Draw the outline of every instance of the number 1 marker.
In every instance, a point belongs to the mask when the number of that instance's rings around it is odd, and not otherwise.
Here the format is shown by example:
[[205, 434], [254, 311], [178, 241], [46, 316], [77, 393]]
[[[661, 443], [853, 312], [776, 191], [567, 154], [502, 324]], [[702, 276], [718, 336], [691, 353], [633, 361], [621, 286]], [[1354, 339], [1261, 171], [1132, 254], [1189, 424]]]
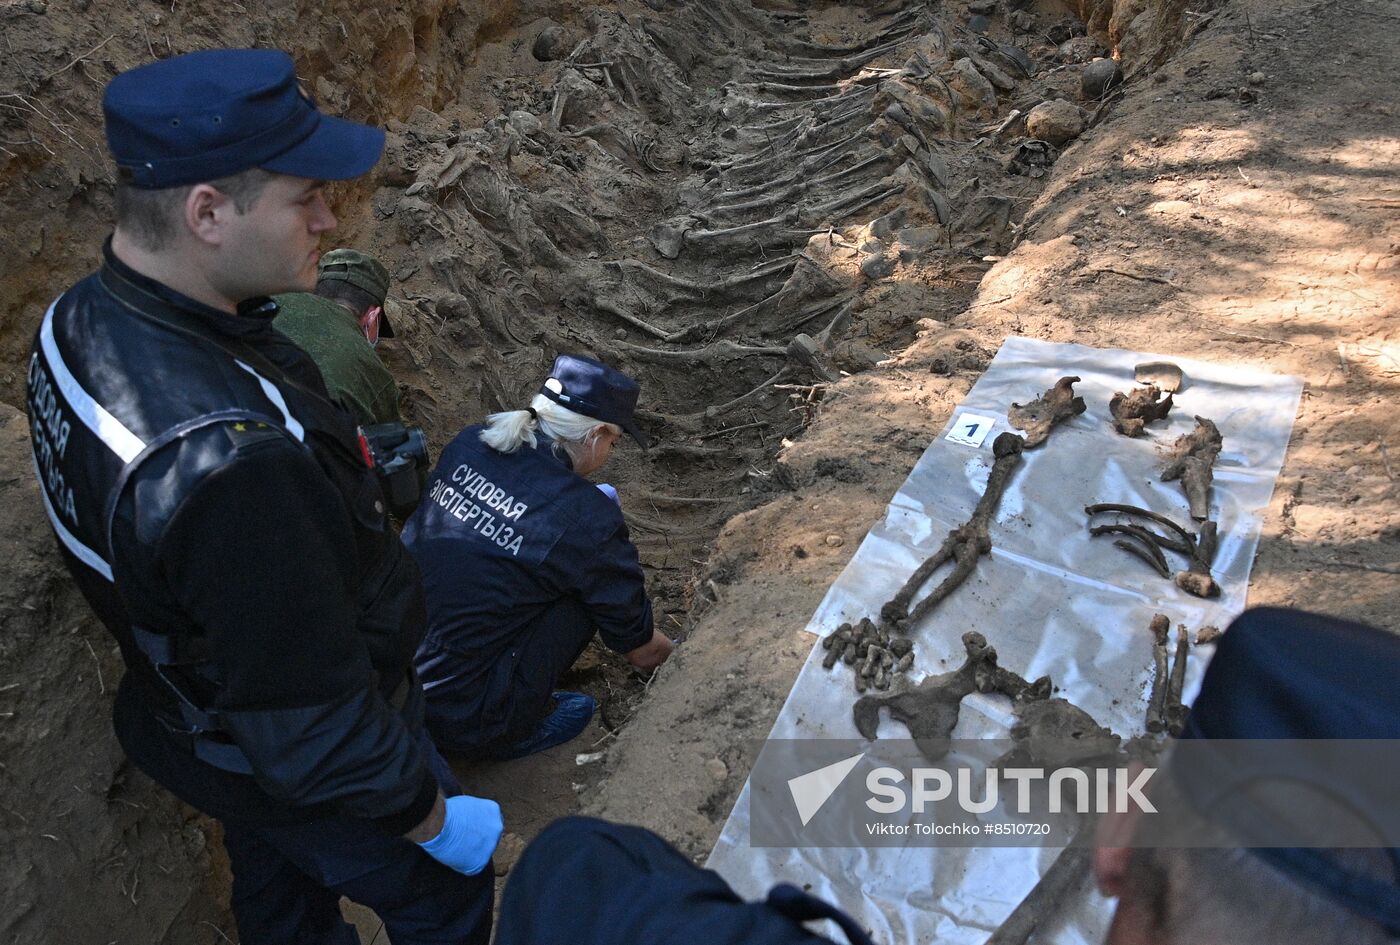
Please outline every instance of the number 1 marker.
[[965, 413], [958, 416], [944, 439], [975, 448], [980, 447], [995, 424], [995, 418]]

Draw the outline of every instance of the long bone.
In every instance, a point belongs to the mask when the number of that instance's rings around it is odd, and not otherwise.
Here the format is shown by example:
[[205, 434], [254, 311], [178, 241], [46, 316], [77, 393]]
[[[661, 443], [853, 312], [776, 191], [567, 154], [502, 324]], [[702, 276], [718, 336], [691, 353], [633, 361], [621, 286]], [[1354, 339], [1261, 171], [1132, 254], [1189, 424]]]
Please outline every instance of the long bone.
[[752, 78], [782, 81], [790, 81], [807, 79], [816, 80], [831, 78], [856, 71], [872, 60], [907, 43], [909, 39], [902, 39], [876, 47], [858, 55], [837, 60], [825, 68], [786, 70], [777, 68], [753, 70], [747, 74]]
[[751, 390], [723, 404], [708, 407], [697, 416], [707, 419], [713, 419], [731, 411], [755, 398], [768, 388], [789, 376], [792, 371], [791, 365], [787, 364], [771, 377]]
[[814, 348], [818, 342], [800, 335], [783, 350], [788, 362], [776, 373], [749, 391], [723, 404], [709, 406], [697, 414], [674, 416], [671, 420], [685, 424], [717, 418], [749, 402], [779, 382], [791, 376], [796, 368], [806, 368], [820, 374], [826, 373], [816, 358]]
[[[827, 66], [832, 63], [845, 63], [870, 53], [880, 54], [889, 51], [910, 41], [914, 37], [911, 33], [859, 52], [837, 56], [828, 55], [814, 56], [805, 56], [786, 54], [782, 56], [781, 63], [776, 68], [783, 66], [804, 68], [806, 67], [819, 68]], [[935, 23], [919, 35], [935, 34], [938, 38], [940, 48], [947, 43], [946, 36], [942, 28]]]
[[1179, 625], [1177, 629], [1177, 639], [1174, 659], [1166, 693], [1162, 719], [1167, 732], [1174, 737], [1180, 736], [1184, 730], [1189, 709], [1182, 701], [1184, 687], [1186, 666], [1189, 652], [1189, 642], [1185, 625]]
[[783, 189], [754, 200], [708, 208], [704, 212], [695, 214], [708, 222], [711, 217], [732, 215], [770, 207], [783, 203], [824, 186], [854, 175], [867, 168], [894, 160], [895, 156], [888, 152], [882, 152], [839, 171], [809, 180], [796, 182]]
[[1165, 709], [1169, 687], [1168, 676], [1168, 658], [1167, 647], [1171, 624], [1169, 618], [1162, 614], [1155, 614], [1150, 623], [1150, 631], [1153, 635], [1153, 648], [1154, 674], [1146, 717], [1146, 730], [1151, 733], [1158, 733], [1165, 729]]
[[[1032, 889], [988, 939], [984, 945], [1024, 945], [1039, 928], [1070, 898], [1070, 894], [1090, 873], [1093, 850], [1084, 842], [1064, 848]], [[1092, 835], [1091, 828], [1082, 828], [1080, 838]]]
[[781, 134], [786, 136], [792, 133], [794, 129], [799, 129], [803, 124], [811, 121], [813, 116], [805, 114], [800, 114], [769, 123], [735, 128], [736, 135], [741, 135], [747, 133], [762, 136], [766, 144], [774, 142], [773, 134]]
[[918, 20], [922, 10], [907, 10], [897, 16], [882, 30], [874, 34], [864, 43], [843, 46], [815, 44], [801, 40], [792, 40], [780, 41], [776, 44], [780, 50], [797, 50], [816, 54], [819, 58], [842, 57], [860, 54], [870, 49], [918, 31], [920, 27]]
[[817, 336], [824, 346], [833, 333], [832, 328], [847, 318], [854, 304], [855, 299], [842, 296], [828, 302], [808, 307], [778, 326], [775, 333], [784, 334], [793, 332], [807, 323], [835, 309], [836, 313], [827, 327]]
[[753, 90], [757, 93], [792, 93], [802, 95], [818, 92], [830, 92], [837, 91], [847, 88], [843, 83], [832, 83], [806, 86], [789, 84], [766, 80], [749, 83], [742, 83], [737, 87]]
[[804, 149], [785, 153], [780, 152], [766, 155], [761, 152], [754, 155], [743, 155], [743, 160], [735, 160], [728, 163], [712, 165], [721, 175], [737, 179], [742, 182], [754, 182], [769, 171], [772, 166], [779, 165], [785, 170], [791, 170], [794, 161], [800, 160], [802, 171], [809, 161], [819, 160], [821, 156], [844, 146], [852, 145], [867, 137], [863, 129], [837, 141], [820, 143]]
[[598, 311], [612, 316], [652, 336], [664, 341], [670, 341], [675, 340], [675, 334], [652, 324], [626, 311], [621, 307], [606, 298], [593, 297], [590, 301], [591, 307]]
[[791, 242], [812, 235], [815, 230], [783, 230], [784, 225], [798, 223], [803, 220], [819, 223], [840, 214], [847, 216], [904, 191], [904, 183], [888, 183], [888, 177], [865, 188], [812, 207], [791, 207], [778, 216], [717, 230], [701, 230], [688, 224], [695, 218], [658, 224], [651, 233], [651, 245], [668, 260], [678, 258], [683, 249], [692, 244], [707, 244], [716, 249], [737, 245], [748, 246], [750, 239], [759, 239], [759, 234], [772, 235], [779, 241]]
[[713, 229], [703, 229], [693, 226], [694, 217], [688, 217], [680, 221], [660, 223], [654, 228], [651, 235], [651, 243], [664, 258], [676, 259], [687, 245], [706, 244], [721, 246], [732, 245], [737, 239], [747, 245], [748, 238], [756, 238], [756, 234], [775, 230], [782, 225], [796, 223], [798, 219], [798, 208], [793, 207], [778, 216], [727, 228]]
[[[843, 60], [831, 68], [818, 70], [795, 70], [790, 72], [759, 70], [747, 71], [734, 87], [766, 91], [800, 93], [845, 88], [851, 83], [867, 84], [901, 73], [902, 69], [869, 67], [868, 63], [882, 54], [906, 44], [911, 39], [907, 37], [867, 53], [857, 60]], [[823, 83], [816, 85], [803, 85], [791, 84], [794, 79], [802, 79]]]
[[817, 145], [807, 149], [790, 154], [778, 153], [762, 159], [733, 164], [728, 167], [720, 167], [721, 171], [744, 182], [751, 182], [753, 178], [767, 172], [775, 164], [790, 167], [793, 160], [803, 159], [803, 173], [810, 173], [809, 163], [818, 163], [823, 156], [867, 139], [866, 129], [863, 128], [849, 136], [832, 142]]
[[769, 112], [787, 109], [813, 107], [828, 107], [855, 99], [871, 96], [878, 90], [878, 85], [859, 85], [853, 90], [848, 90], [835, 95], [822, 98], [791, 102], [772, 102], [748, 99], [742, 100], [746, 107], [752, 112]]
[[728, 341], [717, 341], [702, 348], [676, 351], [652, 348], [618, 341], [615, 346], [644, 360], [694, 362], [713, 362], [725, 357], [767, 356], [786, 357], [787, 349], [781, 347], [761, 346], [747, 346]]
[[737, 190], [717, 192], [709, 195], [709, 204], [721, 200], [741, 200], [767, 193], [776, 187], [785, 187], [801, 181], [804, 176], [804, 169], [799, 166], [788, 174], [780, 177], [755, 184], [747, 185]]
[[[1023, 438], [1016, 434], [1003, 431], [993, 442], [994, 460], [984, 492], [967, 522], [951, 530], [938, 550], [917, 568], [901, 588], [881, 609], [881, 620], [907, 634], [928, 613], [962, 584], [973, 571], [979, 558], [991, 550], [989, 523], [1014, 473], [1022, 461]], [[913, 597], [935, 572], [949, 561], [954, 561], [954, 569], [919, 605], [909, 610]]]
[[823, 222], [837, 214], [848, 215], [904, 191], [905, 187], [902, 183], [887, 183], [891, 178], [886, 178], [852, 194], [846, 195], [816, 206], [802, 208], [802, 219], [815, 223]]
[[[895, 160], [896, 156], [885, 150], [875, 154], [848, 167], [819, 177], [793, 183], [757, 199], [698, 210], [692, 215], [705, 223], [711, 223], [711, 217], [719, 217], [777, 206], [825, 186], [847, 178], [876, 165]], [[830, 164], [837, 164], [849, 157], [858, 157], [857, 153], [835, 155]]]
[[719, 281], [699, 282], [681, 278], [657, 269], [637, 260], [627, 259], [603, 262], [603, 266], [623, 273], [634, 272], [645, 276], [660, 284], [692, 294], [702, 299], [763, 280], [789, 271], [795, 267], [802, 257], [797, 253], [766, 261], [748, 272]]
[[733, 35], [736, 30], [736, 23], [726, 23], [713, 8], [711, 4], [703, 0], [699, 3], [690, 5], [688, 9], [697, 9], [713, 23], [723, 36]]
[[[793, 295], [794, 292], [786, 282], [779, 290], [759, 301], [734, 312], [706, 322], [690, 326], [677, 333], [678, 341], [705, 336], [714, 337], [734, 325], [754, 319]], [[812, 271], [827, 280], [821, 288], [829, 288], [834, 292], [837, 286], [821, 270], [814, 267]]]
[[869, 44], [838, 46], [826, 46], [795, 40], [780, 44], [779, 49], [811, 54], [808, 58], [826, 59], [860, 54], [874, 47], [907, 37], [919, 31], [919, 26], [901, 26], [901, 27], [879, 33], [872, 37]]
[[[863, 98], [856, 98], [834, 107], [814, 109], [797, 117], [802, 120], [778, 137], [773, 137], [772, 130], [784, 122], [761, 123], [736, 127], [736, 134], [748, 132], [763, 135], [764, 145], [755, 149], [739, 150], [730, 161], [711, 164], [718, 169], [740, 166], [765, 156], [771, 150], [786, 149], [783, 156], [790, 159], [790, 148], [821, 143], [823, 138], [835, 129], [849, 124], [854, 118], [870, 116], [870, 103]], [[814, 124], [809, 123], [819, 118], [823, 120]]]
[[[669, 343], [679, 343], [708, 335], [713, 337], [729, 326], [754, 317], [793, 295], [793, 291], [788, 281], [779, 289], [762, 299], [735, 312], [716, 319], [690, 324], [683, 328], [672, 331], [659, 327], [626, 311], [610, 299], [595, 296], [589, 303], [598, 311], [608, 314], [662, 341]], [[775, 262], [783, 264], [784, 268], [771, 267], [765, 275], [772, 275], [793, 267], [804, 257], [795, 255]], [[658, 272], [635, 262], [634, 266], [645, 271]], [[820, 269], [813, 267], [812, 273], [824, 276]], [[828, 287], [834, 290], [835, 286], [828, 280]]]
[[[728, 176], [750, 176], [754, 168], [766, 168], [775, 163], [793, 176], [808, 176], [831, 166], [835, 161], [822, 161], [823, 157], [835, 149], [829, 136], [843, 125], [850, 125], [852, 119], [868, 122], [869, 116], [865, 108], [859, 108], [842, 120], [827, 125], [793, 129], [780, 140], [773, 141], [760, 149], [736, 154], [746, 158], [746, 164], [731, 165], [739, 170]], [[808, 155], [797, 168], [792, 167], [791, 159]], [[714, 164], [715, 170], [724, 177], [724, 168]], [[840, 138], [840, 144], [850, 143], [851, 137]]]

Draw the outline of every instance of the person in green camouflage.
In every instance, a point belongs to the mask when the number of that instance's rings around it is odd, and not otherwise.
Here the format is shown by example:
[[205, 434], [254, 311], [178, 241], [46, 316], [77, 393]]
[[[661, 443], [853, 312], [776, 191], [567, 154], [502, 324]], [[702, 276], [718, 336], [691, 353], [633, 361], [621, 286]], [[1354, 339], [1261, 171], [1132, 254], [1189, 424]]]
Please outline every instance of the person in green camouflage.
[[280, 309], [272, 325], [305, 351], [319, 368], [332, 399], [349, 411], [362, 426], [400, 421], [396, 383], [373, 349], [380, 336], [393, 337], [393, 330], [382, 311], [390, 280], [386, 268], [369, 254], [345, 248], [329, 251], [319, 261], [316, 293], [292, 293], [274, 297]]

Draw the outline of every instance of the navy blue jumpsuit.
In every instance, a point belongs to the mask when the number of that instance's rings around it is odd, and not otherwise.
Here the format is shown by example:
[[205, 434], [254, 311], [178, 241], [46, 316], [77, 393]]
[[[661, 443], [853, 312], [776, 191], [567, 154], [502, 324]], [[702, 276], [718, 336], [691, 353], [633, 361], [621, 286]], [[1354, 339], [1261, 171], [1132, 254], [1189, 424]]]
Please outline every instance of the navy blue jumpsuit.
[[650, 641], [654, 622], [638, 557], [618, 505], [574, 471], [568, 457], [542, 436], [540, 446], [502, 454], [479, 441], [482, 425], [466, 428], [444, 449], [419, 507], [406, 524], [402, 538], [423, 572], [430, 628], [414, 659], [427, 697], [427, 725], [437, 745], [448, 752], [471, 753], [512, 743], [532, 733], [552, 707], [552, 689], [597, 632], [609, 648], [625, 653]]

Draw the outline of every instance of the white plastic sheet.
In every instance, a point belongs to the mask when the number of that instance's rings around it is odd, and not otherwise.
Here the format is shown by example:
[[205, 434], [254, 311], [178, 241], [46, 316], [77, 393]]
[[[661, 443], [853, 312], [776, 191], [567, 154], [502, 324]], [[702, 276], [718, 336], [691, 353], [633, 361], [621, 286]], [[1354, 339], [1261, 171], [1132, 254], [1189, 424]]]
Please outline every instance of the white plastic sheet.
[[[1194, 630], [1209, 623], [1224, 627], [1243, 607], [1261, 523], [1284, 458], [1302, 386], [1298, 379], [1244, 368], [1150, 354], [1010, 338], [914, 469], [809, 622], [806, 630], [821, 637], [845, 621], [877, 616], [881, 605], [977, 504], [992, 461], [991, 442], [1005, 429], [1008, 405], [1033, 399], [1064, 375], [1080, 375], [1075, 391], [1087, 401], [1087, 412], [1056, 428], [1045, 445], [1026, 452], [992, 524], [993, 552], [980, 561], [974, 574], [917, 627], [913, 681], [961, 664], [963, 632], [978, 629], [998, 650], [1001, 664], [1031, 679], [1048, 673], [1065, 697], [1126, 738], [1141, 732], [1152, 673], [1150, 617], [1158, 611]], [[761, 898], [775, 882], [792, 882], [837, 903], [873, 930], [877, 943], [982, 945], [1060, 851], [1029, 848], [754, 848], [749, 845], [750, 783], [746, 785], [708, 861], [746, 898]], [[1096, 502], [1130, 503], [1190, 522], [1180, 484], [1157, 481], [1166, 447], [1193, 428], [1195, 414], [1215, 420], [1225, 443], [1215, 469], [1212, 509], [1222, 539], [1213, 570], [1223, 594], [1212, 602], [1188, 595], [1103, 537], [1090, 539], [1083, 507]], [[848, 667], [821, 668], [822, 649], [814, 647], [769, 737], [859, 739], [850, 715], [854, 696]], [[1148, 437], [1131, 440], [1112, 431], [1107, 407], [1113, 392], [1131, 390], [1137, 362], [1172, 359], [1187, 375], [1168, 424], [1152, 423]], [[1065, 903], [1058, 926], [1045, 940], [1063, 945], [1098, 945], [1110, 914], [1109, 905], [1087, 890], [1077, 903]], [[975, 694], [966, 699], [954, 738], [1006, 738], [1012, 720], [1007, 699]], [[995, 426], [976, 448], [946, 439], [967, 414], [995, 419]], [[1193, 648], [1185, 693], [1195, 694], [1208, 648]], [[904, 727], [885, 718], [879, 737], [908, 738]], [[924, 588], [925, 594], [947, 573], [945, 567]]]

